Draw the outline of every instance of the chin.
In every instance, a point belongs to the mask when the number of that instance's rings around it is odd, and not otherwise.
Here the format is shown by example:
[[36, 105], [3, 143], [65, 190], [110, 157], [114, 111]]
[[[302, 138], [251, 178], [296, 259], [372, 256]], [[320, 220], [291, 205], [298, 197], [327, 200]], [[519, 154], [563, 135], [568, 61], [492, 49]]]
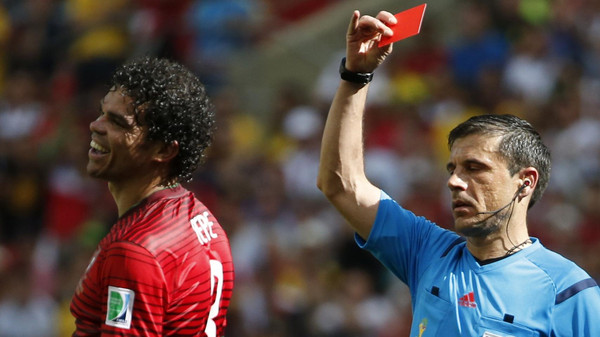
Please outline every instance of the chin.
[[481, 238], [486, 237], [490, 235], [499, 231], [501, 222], [496, 218], [489, 218], [478, 221], [475, 219], [471, 219], [474, 221], [467, 222], [463, 220], [455, 220], [455, 231], [460, 234], [466, 237], [470, 237]]
[[101, 171], [102, 170], [96, 169], [98, 168], [93, 167], [93, 165], [88, 164], [86, 171], [89, 177], [93, 178], [98, 179], [106, 180], [103, 175]]
[[108, 180], [104, 178], [100, 175], [88, 172], [88, 176], [91, 178], [101, 180]]

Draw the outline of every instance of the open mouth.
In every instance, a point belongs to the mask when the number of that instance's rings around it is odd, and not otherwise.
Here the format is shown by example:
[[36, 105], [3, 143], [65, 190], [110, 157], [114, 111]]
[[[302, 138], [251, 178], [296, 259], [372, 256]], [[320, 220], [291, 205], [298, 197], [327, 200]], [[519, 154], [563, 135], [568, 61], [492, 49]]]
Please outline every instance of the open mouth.
[[90, 144], [91, 150], [93, 153], [100, 154], [105, 154], [110, 152], [110, 151], [93, 140], [91, 140]]

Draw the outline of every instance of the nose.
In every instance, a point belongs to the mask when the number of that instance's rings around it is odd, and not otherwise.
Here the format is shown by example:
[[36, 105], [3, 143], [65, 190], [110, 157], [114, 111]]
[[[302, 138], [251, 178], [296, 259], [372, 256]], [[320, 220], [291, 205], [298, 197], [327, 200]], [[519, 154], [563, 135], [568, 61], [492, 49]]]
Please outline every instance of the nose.
[[448, 188], [452, 191], [459, 190], [466, 190], [468, 184], [455, 173], [452, 173], [448, 179], [447, 184]]
[[102, 114], [99, 116], [89, 124], [90, 131], [94, 133], [101, 133], [99, 134], [105, 133], [105, 129], [104, 125], [105, 121], [106, 118], [104, 114]]

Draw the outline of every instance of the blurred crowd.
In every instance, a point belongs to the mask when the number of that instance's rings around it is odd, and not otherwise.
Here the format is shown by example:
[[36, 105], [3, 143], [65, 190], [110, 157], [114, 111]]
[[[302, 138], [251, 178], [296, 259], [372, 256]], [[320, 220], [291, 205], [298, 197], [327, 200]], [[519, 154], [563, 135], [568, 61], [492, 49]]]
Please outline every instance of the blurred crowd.
[[[293, 82], [272, 84], [277, 97], [263, 118], [249, 113], [229, 85], [228, 65], [237, 53], [262, 47], [270, 32], [327, 7], [336, 5], [336, 1], [216, 0], [5, 0], [0, 3], [0, 336], [69, 336], [74, 327], [68, 308], [74, 289], [100, 239], [115, 221], [117, 210], [104, 182], [89, 179], [85, 173], [90, 138], [88, 125], [95, 117], [111, 70], [129, 57], [148, 54], [175, 59], [193, 69], [207, 86], [217, 110], [217, 130], [207, 160], [188, 185], [215, 214], [229, 235], [236, 267], [236, 285], [228, 319], [227, 335], [239, 337], [380, 337], [408, 335], [411, 320], [409, 291], [374, 259], [356, 247], [352, 232], [316, 188], [320, 140], [329, 102], [339, 82], [337, 67], [340, 57], [324, 59], [321, 74], [313, 87], [302, 87]], [[447, 228], [452, 228], [445, 169], [447, 154], [446, 136], [453, 126], [470, 116], [483, 113], [512, 113], [528, 119], [540, 132], [553, 153], [552, 177], [546, 195], [530, 210], [529, 232], [550, 248], [570, 258], [600, 281], [600, 0], [491, 0], [487, 1], [457, 1], [451, 17], [453, 33], [441, 32], [434, 20], [426, 20], [419, 35], [395, 46], [395, 51], [374, 77], [367, 107], [365, 141], [366, 170], [371, 179], [407, 208]]]

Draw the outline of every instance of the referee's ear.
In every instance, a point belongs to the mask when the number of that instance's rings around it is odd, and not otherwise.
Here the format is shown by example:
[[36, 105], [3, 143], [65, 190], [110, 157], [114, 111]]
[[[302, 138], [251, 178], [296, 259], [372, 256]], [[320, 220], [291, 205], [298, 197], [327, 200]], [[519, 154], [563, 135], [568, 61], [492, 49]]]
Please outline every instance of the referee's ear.
[[175, 158], [179, 152], [179, 145], [177, 141], [174, 141], [170, 143], [158, 142], [156, 149], [156, 151], [153, 156], [153, 160], [157, 162], [162, 162], [160, 163], [168, 162]]

